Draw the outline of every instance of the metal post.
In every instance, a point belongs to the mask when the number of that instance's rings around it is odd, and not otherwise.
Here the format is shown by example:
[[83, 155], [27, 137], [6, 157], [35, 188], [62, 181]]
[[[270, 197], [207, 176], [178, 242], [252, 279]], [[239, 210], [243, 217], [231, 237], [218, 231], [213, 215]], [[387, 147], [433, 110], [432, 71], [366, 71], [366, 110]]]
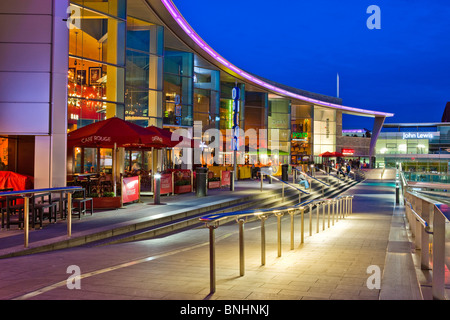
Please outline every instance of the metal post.
[[332, 203], [332, 224], [334, 227], [335, 222], [336, 212], [336, 202], [333, 198]]
[[23, 198], [24, 196], [24, 247], [27, 248], [28, 248], [29, 242], [29, 199], [28, 195], [24, 195]]
[[290, 249], [293, 250], [294, 250], [294, 216], [295, 210], [293, 209], [289, 209], [288, 212], [290, 214], [291, 222], [291, 232], [290, 236], [291, 244]]
[[331, 219], [330, 214], [330, 200], [327, 200], [328, 208], [328, 228], [330, 228], [330, 217]]
[[[422, 235], [421, 240], [422, 238], [421, 249], [421, 269], [426, 270], [430, 269], [429, 262], [429, 235], [425, 230], [425, 228], [422, 228]], [[430, 217], [431, 210], [433, 210], [434, 206], [426, 201], [422, 199], [422, 217], [425, 221], [429, 221]]]
[[304, 242], [304, 209], [305, 208], [301, 207], [301, 235], [301, 244], [305, 243]]
[[244, 246], [244, 219], [238, 219], [239, 227], [239, 251], [240, 271], [240, 276], [244, 276], [245, 272], [245, 265]]
[[325, 209], [326, 205], [325, 200], [322, 204], [323, 212], [322, 221], [322, 225], [324, 231], [325, 229]]
[[216, 283], [215, 252], [215, 230], [218, 226], [214, 226], [208, 225], [209, 231], [209, 236], [210, 244], [209, 248], [210, 256], [210, 292], [211, 294], [215, 292], [216, 290]]
[[319, 229], [320, 215], [319, 217], [320, 213], [320, 204], [321, 203], [317, 204], [316, 209], [316, 233], [319, 233]]
[[161, 175], [158, 173], [157, 172], [154, 176], [154, 184], [155, 182], [154, 190], [153, 195], [154, 193], [154, 204], [160, 204], [160, 193], [161, 187], [160, 189], [161, 181]]
[[230, 171], [230, 191], [234, 191], [235, 190], [234, 183], [235, 183], [234, 178], [234, 173], [235, 173], [234, 171]]
[[312, 206], [310, 203], [309, 208], [309, 233], [311, 237], [312, 235]]
[[72, 216], [72, 193], [70, 192], [68, 192], [67, 197], [67, 234], [70, 239], [71, 236]]
[[434, 206], [433, 233], [433, 252], [432, 256], [433, 264], [432, 289], [432, 293], [433, 299], [440, 300], [445, 300], [445, 218], [441, 212]]
[[266, 250], [265, 231], [265, 221], [267, 218], [267, 216], [263, 215], [259, 215], [258, 217], [261, 221], [261, 265], [265, 265], [266, 257]]
[[261, 181], [260, 184], [261, 182], [260, 186], [260, 190], [262, 193], [263, 189], [263, 183], [264, 175], [261, 171], [260, 176]]
[[281, 212], [274, 212], [274, 213], [277, 218], [277, 234], [278, 252], [278, 257], [281, 257], [281, 222], [281, 218], [283, 215], [283, 213]]

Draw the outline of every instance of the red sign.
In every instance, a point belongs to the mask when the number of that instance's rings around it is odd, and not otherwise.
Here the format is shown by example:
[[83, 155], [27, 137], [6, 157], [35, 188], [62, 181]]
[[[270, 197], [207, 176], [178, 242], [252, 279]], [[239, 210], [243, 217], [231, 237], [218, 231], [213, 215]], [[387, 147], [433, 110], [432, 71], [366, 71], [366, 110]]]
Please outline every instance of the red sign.
[[172, 175], [173, 174], [161, 174], [160, 190], [160, 194], [166, 194], [171, 193], [173, 192]]
[[122, 189], [122, 203], [126, 203], [131, 202], [138, 200], [139, 200], [140, 193], [139, 186], [139, 176], [136, 176], [132, 177], [125, 177], [123, 178]]
[[231, 180], [230, 171], [221, 171], [221, 186], [226, 186], [231, 185]]
[[342, 154], [347, 155], [353, 155], [355, 152], [355, 150], [353, 149], [342, 149]]

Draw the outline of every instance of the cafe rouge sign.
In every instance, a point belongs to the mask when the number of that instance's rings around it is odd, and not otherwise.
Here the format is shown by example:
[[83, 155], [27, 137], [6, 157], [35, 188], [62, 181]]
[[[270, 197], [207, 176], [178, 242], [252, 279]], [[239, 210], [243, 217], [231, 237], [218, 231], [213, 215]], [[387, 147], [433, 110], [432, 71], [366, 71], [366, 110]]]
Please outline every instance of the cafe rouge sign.
[[111, 142], [111, 137], [105, 136], [98, 136], [92, 135], [94, 136], [91, 136], [81, 139], [81, 143], [101, 142]]

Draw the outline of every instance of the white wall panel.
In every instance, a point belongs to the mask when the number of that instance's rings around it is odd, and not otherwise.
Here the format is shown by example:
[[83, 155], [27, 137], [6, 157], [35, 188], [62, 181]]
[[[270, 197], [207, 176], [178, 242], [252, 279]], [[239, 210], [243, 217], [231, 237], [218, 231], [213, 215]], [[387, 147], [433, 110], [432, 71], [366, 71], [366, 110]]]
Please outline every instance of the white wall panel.
[[50, 72], [50, 60], [51, 44], [34, 44], [12, 43], [0, 43], [1, 60], [0, 67], [0, 71], [18, 71], [41, 72]]
[[[50, 73], [1, 72], [0, 73], [0, 102], [30, 102], [34, 103], [39, 102], [49, 102], [50, 88]], [[46, 113], [48, 114], [48, 109]]]
[[0, 22], [0, 38], [0, 42], [23, 43], [50, 43], [52, 34], [52, 15], [13, 15], [2, 15]]
[[49, 105], [44, 103], [0, 103], [0, 133], [13, 135], [16, 134], [24, 135], [41, 134], [48, 134], [49, 128]]
[[52, 0], [0, 0], [0, 13], [19, 14], [47, 14], [52, 11]]

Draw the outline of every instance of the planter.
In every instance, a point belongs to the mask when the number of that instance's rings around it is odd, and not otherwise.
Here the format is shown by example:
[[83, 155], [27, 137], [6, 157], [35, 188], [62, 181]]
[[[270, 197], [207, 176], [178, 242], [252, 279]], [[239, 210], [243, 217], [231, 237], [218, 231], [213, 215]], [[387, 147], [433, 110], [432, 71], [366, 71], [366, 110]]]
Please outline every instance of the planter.
[[121, 197], [94, 197], [93, 200], [93, 205], [94, 209], [116, 209], [121, 207]]
[[176, 194], [185, 193], [191, 192], [191, 185], [182, 185], [176, 186], [175, 184], [174, 191]]
[[221, 182], [219, 181], [209, 181], [208, 183], [208, 187], [209, 189], [220, 188], [221, 184]]

